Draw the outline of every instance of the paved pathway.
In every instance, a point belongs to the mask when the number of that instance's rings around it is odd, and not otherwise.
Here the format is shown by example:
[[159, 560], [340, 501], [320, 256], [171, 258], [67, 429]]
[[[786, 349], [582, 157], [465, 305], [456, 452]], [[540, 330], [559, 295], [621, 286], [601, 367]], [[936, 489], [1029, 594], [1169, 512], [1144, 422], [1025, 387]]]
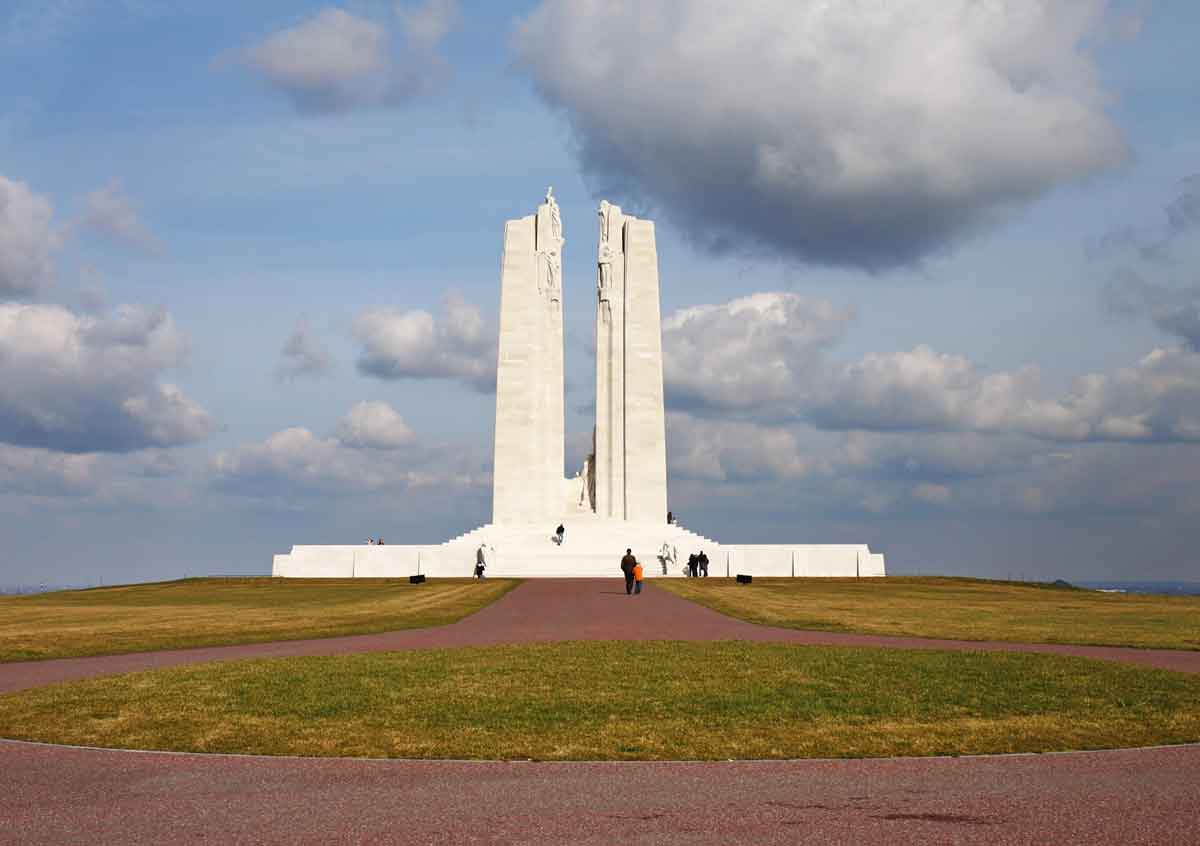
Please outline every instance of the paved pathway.
[[0, 664], [0, 693], [64, 681], [203, 661], [305, 655], [325, 655], [420, 648], [482, 646], [509, 643], [618, 639], [739, 640], [827, 645], [1040, 652], [1114, 660], [1187, 672], [1200, 672], [1200, 651], [1186, 651], [946, 640], [804, 631], [761, 626], [734, 619], [650, 586], [641, 596], [626, 596], [621, 578], [613, 579], [532, 579], [480, 611], [452, 625], [379, 634], [69, 659]]
[[[1200, 745], [1163, 749], [1033, 756], [842, 761], [576, 764], [367, 761], [180, 755], [78, 749], [0, 741], [0, 844], [280, 843], [719, 844], [843, 843], [848, 844], [1200, 844]], [[368, 636], [0, 665], [0, 692], [65, 680], [206, 660], [575, 639], [736, 639], [846, 645], [1035, 651], [1080, 655], [1200, 672], [1200, 653], [925, 640], [806, 632], [762, 627], [736, 621], [652, 588], [639, 597], [627, 597], [616, 580], [532, 580], [469, 619], [440, 628]]]

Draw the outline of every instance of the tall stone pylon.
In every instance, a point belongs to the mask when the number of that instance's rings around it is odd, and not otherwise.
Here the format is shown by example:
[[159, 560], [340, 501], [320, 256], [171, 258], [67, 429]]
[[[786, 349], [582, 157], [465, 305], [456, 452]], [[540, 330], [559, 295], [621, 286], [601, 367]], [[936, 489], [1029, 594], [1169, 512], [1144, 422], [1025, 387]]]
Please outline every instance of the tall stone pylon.
[[564, 242], [560, 212], [550, 188], [536, 214], [506, 222], [502, 267], [495, 431], [493, 518], [495, 524], [553, 523], [559, 520], [563, 510], [564, 462], [564, 403], [561, 247]]
[[602, 200], [599, 211], [596, 336], [596, 408], [595, 449], [592, 467], [595, 511], [600, 517], [637, 522], [662, 523], [667, 513], [665, 426], [659, 278], [654, 223], [624, 214], [619, 207]]

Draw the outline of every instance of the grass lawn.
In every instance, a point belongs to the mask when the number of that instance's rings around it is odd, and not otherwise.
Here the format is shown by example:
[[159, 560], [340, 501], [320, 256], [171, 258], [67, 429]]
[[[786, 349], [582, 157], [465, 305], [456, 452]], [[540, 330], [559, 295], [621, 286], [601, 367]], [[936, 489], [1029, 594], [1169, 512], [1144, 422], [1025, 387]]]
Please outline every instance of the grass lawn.
[[955, 639], [1148, 647], [1200, 650], [1200, 597], [1160, 596], [1104, 593], [1043, 585], [958, 578], [888, 577], [880, 579], [823, 579], [755, 578], [750, 585], [737, 585], [733, 579], [658, 579], [653, 584], [720, 612], [757, 623], [790, 628]]
[[399, 579], [345, 579], [202, 578], [179, 581], [0, 598], [0, 662], [348, 635], [432, 626], [454, 622], [499, 598], [518, 584], [516, 580], [437, 579], [416, 586]]
[[1096, 661], [1048, 655], [828, 648], [752, 643], [588, 642], [211, 663], [58, 685], [0, 697], [0, 737], [100, 746], [288, 755], [511, 759], [720, 759], [924, 755], [1045, 751], [1200, 741], [1200, 677]]

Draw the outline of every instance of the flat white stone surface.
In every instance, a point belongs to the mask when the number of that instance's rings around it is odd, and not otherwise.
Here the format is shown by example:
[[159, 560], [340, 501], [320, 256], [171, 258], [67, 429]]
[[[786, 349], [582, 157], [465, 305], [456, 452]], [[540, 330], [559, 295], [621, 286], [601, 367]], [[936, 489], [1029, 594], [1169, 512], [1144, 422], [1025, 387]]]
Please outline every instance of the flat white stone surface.
[[[485, 525], [443, 544], [419, 546], [295, 546], [289, 555], [276, 555], [273, 575], [305, 577], [405, 577], [419, 572], [431, 577], [464, 577], [472, 575], [480, 543], [490, 546], [487, 576], [536, 577], [620, 577], [619, 562], [626, 548], [631, 548], [645, 569], [647, 578], [682, 577], [688, 554], [703, 552], [710, 558], [709, 576], [733, 576], [739, 573], [760, 576], [835, 577], [872, 577], [884, 575], [883, 556], [871, 553], [866, 545], [723, 545], [676, 525], [629, 522], [586, 516], [563, 519], [566, 532], [561, 547], [550, 539], [556, 524]], [[675, 561], [664, 568], [660, 555], [664, 542], [673, 549]]]

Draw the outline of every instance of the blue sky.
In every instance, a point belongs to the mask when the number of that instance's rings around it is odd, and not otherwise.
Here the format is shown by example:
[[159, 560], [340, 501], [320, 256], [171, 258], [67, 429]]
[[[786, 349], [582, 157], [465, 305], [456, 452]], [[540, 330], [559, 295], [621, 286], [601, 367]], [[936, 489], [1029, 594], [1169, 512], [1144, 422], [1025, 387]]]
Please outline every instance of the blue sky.
[[1200, 127], [1191, 43], [1200, 15], [1189, 3], [1024, 0], [822, 4], [779, 0], [718, 4], [392, 2], [209, 4], [8, 0], [0, 15], [0, 584], [82, 584], [269, 570], [271, 554], [301, 543], [441, 541], [489, 518], [495, 327], [503, 220], [530, 213], [551, 183], [563, 209], [569, 472], [579, 463], [591, 424], [595, 205], [603, 197], [657, 220], [662, 280], [671, 503], [689, 527], [727, 541], [867, 542], [887, 555], [890, 571], [1051, 578], [1193, 578], [1200, 488]]

